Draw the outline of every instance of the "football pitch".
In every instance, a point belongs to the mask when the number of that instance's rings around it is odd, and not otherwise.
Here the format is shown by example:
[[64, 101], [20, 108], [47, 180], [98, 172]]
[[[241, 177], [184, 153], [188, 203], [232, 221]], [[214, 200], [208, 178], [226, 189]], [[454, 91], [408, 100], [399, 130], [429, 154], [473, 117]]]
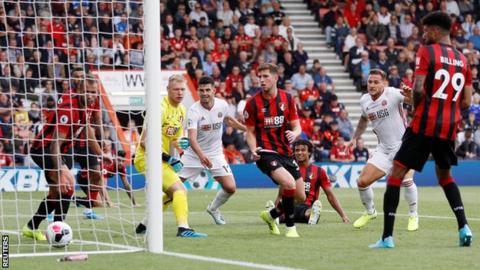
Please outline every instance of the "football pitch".
[[[203, 256], [210, 261], [141, 252], [114, 254], [90, 255], [87, 262], [56, 262], [60, 255], [46, 257], [10, 258], [10, 269], [45, 269], [222, 269], [254, 269], [266, 265], [286, 269], [468, 269], [480, 269], [480, 216], [480, 187], [461, 187], [462, 194], [467, 216], [475, 238], [470, 248], [458, 248], [458, 237], [456, 221], [440, 187], [419, 188], [420, 229], [416, 232], [407, 232], [407, 207], [402, 195], [397, 217], [394, 235], [396, 248], [391, 250], [371, 250], [367, 246], [378, 240], [382, 233], [383, 223], [382, 214], [362, 229], [354, 229], [351, 224], [343, 224], [339, 216], [333, 210], [324, 196], [320, 196], [323, 208], [319, 224], [312, 226], [298, 224], [297, 229], [302, 238], [294, 239], [286, 239], [283, 235], [277, 236], [270, 235], [267, 227], [259, 217], [260, 211], [264, 210], [265, 202], [276, 195], [276, 189], [240, 189], [222, 209], [227, 225], [223, 226], [214, 225], [211, 217], [204, 212], [206, 206], [215, 195], [215, 191], [189, 191], [190, 225], [199, 232], [208, 233], [209, 237], [204, 239], [182, 239], [175, 237], [176, 229], [173, 213], [168, 209], [164, 216], [164, 246], [166, 251], [170, 252]], [[97, 210], [106, 216], [106, 220], [94, 221], [81, 220], [69, 215], [80, 215], [82, 210], [72, 207], [66, 222], [72, 225], [75, 234], [77, 228], [82, 228], [82, 238], [88, 238], [88, 231], [97, 230], [101, 241], [109, 243], [117, 241], [116, 237], [100, 232], [109, 230], [123, 231], [133, 237], [130, 241], [142, 243], [143, 237], [134, 237], [133, 232], [136, 221], [141, 220], [144, 211], [143, 207], [132, 209], [126, 207]], [[25, 199], [32, 197], [39, 199], [43, 193], [18, 193], [15, 198], [12, 193], [1, 193], [4, 228], [23, 226], [31, 212], [31, 205]], [[362, 214], [363, 209], [356, 189], [334, 189], [335, 194], [352, 222]], [[383, 189], [375, 189], [375, 199], [377, 211], [382, 212]], [[15, 205], [8, 205], [6, 200], [18, 198], [18, 211], [22, 218], [7, 218], [15, 209]], [[214, 262], [212, 258], [236, 261], [237, 265]], [[144, 204], [144, 192], [139, 190], [136, 194], [138, 203]], [[11, 253], [18, 238], [10, 235]], [[128, 199], [125, 193], [118, 193], [123, 203], [127, 204]], [[44, 251], [49, 249], [44, 246], [36, 250]], [[29, 240], [21, 239], [22, 243], [27, 244]], [[280, 230], [284, 233], [284, 227], [280, 225]], [[29, 248], [21, 247], [22, 252]], [[122, 227], [117, 220], [122, 220]], [[119, 214], [125, 218], [118, 219]], [[26, 216], [21, 212], [28, 212]]]

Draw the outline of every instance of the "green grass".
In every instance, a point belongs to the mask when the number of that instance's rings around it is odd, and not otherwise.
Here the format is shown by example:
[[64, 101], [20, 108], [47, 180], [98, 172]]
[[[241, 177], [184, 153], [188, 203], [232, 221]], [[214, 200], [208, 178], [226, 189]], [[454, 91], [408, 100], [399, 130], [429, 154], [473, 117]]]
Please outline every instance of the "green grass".
[[[273, 198], [277, 192], [273, 189], [256, 189], [240, 190], [222, 209], [228, 224], [224, 226], [213, 225], [211, 218], [203, 210], [214, 195], [215, 191], [193, 191], [189, 193], [190, 215], [190, 224], [198, 231], [208, 233], [209, 237], [205, 239], [179, 239], [175, 237], [176, 230], [174, 217], [171, 211], [165, 213], [165, 233], [164, 244], [167, 251], [185, 253], [264, 264], [307, 269], [480, 269], [480, 243], [475, 240], [470, 248], [458, 248], [457, 224], [440, 187], [435, 188], [419, 188], [419, 207], [421, 215], [445, 217], [445, 218], [420, 217], [420, 231], [411, 233], [406, 231], [407, 217], [402, 215], [397, 217], [395, 232], [396, 249], [390, 250], [371, 250], [366, 247], [380, 238], [383, 225], [383, 216], [380, 216], [363, 229], [355, 229], [349, 224], [343, 224], [337, 214], [333, 212], [325, 197], [321, 197], [324, 207], [320, 222], [317, 226], [298, 225], [298, 230], [301, 235], [300, 239], [287, 239], [283, 236], [273, 236], [268, 234], [267, 227], [259, 218], [259, 213], [263, 208], [266, 200]], [[190, 260], [167, 256], [138, 252], [125, 254], [90, 255], [87, 262], [57, 263], [56, 259], [61, 256], [28, 258], [13, 258], [9, 261], [11, 269], [180, 269], [246, 269], [241, 267], [215, 263]], [[123, 244], [143, 245], [143, 238], [137, 238], [132, 234], [136, 222], [143, 217], [144, 207], [133, 209], [124, 206], [118, 209], [101, 209], [97, 210], [108, 216], [106, 220], [93, 222], [81, 219], [76, 219], [74, 215], [81, 215], [81, 209], [72, 208], [67, 221], [73, 227], [75, 239], [94, 240], [95, 234], [104, 242]], [[1, 193], [0, 197], [2, 222], [2, 228], [12, 230], [25, 224], [38, 202], [31, 204], [30, 198], [41, 199], [42, 193], [19, 193], [16, 198], [10, 193]], [[480, 236], [480, 187], [463, 187], [461, 190], [467, 214], [473, 233]], [[356, 189], [336, 189], [335, 193], [352, 221], [358, 217], [362, 208]], [[32, 241], [10, 234], [10, 252], [31, 252], [34, 246]], [[375, 190], [377, 210], [382, 210], [383, 188]], [[68, 250], [97, 249], [93, 246], [74, 244]], [[408, 212], [402, 196], [398, 213], [404, 215]], [[48, 251], [49, 247], [45, 245], [35, 245], [36, 251]], [[123, 193], [118, 194], [123, 203], [127, 204], [127, 196]], [[128, 236], [121, 235], [122, 230], [118, 221], [121, 217], [123, 221], [123, 229]], [[138, 201], [144, 202], [143, 192], [137, 192]], [[120, 233], [110, 235], [103, 230], [109, 229]]]

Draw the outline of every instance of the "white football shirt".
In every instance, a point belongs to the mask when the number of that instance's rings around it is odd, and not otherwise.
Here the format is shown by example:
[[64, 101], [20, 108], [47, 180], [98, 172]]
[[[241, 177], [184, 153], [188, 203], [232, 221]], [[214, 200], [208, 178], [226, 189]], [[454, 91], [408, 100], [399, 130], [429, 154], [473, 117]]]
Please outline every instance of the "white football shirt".
[[362, 113], [362, 115], [372, 122], [373, 130], [377, 137], [379, 142], [378, 147], [387, 151], [395, 149], [401, 144], [403, 135], [407, 126], [403, 105], [404, 98], [399, 89], [391, 87], [385, 87], [383, 94], [374, 101], [368, 93], [362, 96], [360, 102]]
[[[189, 109], [187, 113], [187, 129], [197, 129], [197, 140], [201, 149], [207, 157], [223, 156], [222, 133], [223, 135], [223, 122], [228, 110], [228, 105], [225, 100], [214, 98], [214, 106], [209, 110], [205, 109], [200, 103], [199, 101], [195, 102]], [[183, 154], [188, 156], [198, 158], [196, 154], [190, 146]]]

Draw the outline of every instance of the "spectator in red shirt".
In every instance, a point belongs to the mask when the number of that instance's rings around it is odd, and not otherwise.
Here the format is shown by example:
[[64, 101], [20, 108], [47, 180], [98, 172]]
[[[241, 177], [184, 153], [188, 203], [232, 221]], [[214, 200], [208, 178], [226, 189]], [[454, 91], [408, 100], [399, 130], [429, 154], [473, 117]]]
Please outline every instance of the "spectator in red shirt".
[[224, 154], [228, 164], [244, 164], [245, 162], [245, 160], [243, 156], [239, 150], [237, 149], [236, 148], [234, 144], [229, 144], [225, 146], [224, 150]]
[[306, 88], [304, 89], [299, 92], [299, 96], [301, 103], [303, 106], [310, 107], [308, 108], [313, 107], [315, 100], [317, 100], [318, 99], [320, 95], [319, 91], [316, 87], [313, 80], [309, 80], [308, 82], [307, 80]]
[[354, 157], [352, 149], [346, 144], [344, 138], [340, 136], [341, 137], [338, 137], [330, 152], [330, 160], [334, 162], [350, 162], [354, 161], [355, 157]]
[[177, 56], [180, 56], [185, 53], [186, 43], [185, 39], [182, 36], [182, 30], [178, 28], [176, 29], [175, 30], [175, 37], [169, 41], [171, 47]]
[[14, 165], [13, 162], [12, 158], [9, 154], [5, 153], [4, 146], [3, 142], [0, 141], [0, 168], [5, 167], [9, 167]]
[[280, 52], [282, 51], [283, 43], [287, 42], [285, 38], [279, 34], [279, 27], [276, 25], [275, 24], [272, 28], [272, 34], [270, 38], [269, 39], [269, 43], [273, 44], [275, 48], [275, 51]]
[[239, 85], [237, 84], [242, 83], [243, 85], [243, 77], [240, 73], [240, 69], [238, 66], [234, 66], [232, 70], [232, 73], [227, 76], [226, 79], [226, 89], [227, 95], [232, 95], [234, 91], [235, 91], [239, 90], [237, 89]]
[[312, 110], [311, 112], [310, 107], [303, 106], [302, 111], [300, 118], [300, 123], [302, 130], [302, 131], [309, 139], [312, 138], [313, 133], [313, 129], [314, 121], [311, 117]]
[[333, 94], [330, 100], [328, 108], [328, 111], [334, 114], [335, 119], [336, 118], [340, 116], [340, 113], [345, 107], [342, 103], [338, 102], [338, 98], [337, 95]]
[[238, 42], [240, 51], [250, 51], [252, 47], [253, 41], [253, 39], [249, 36], [245, 34], [244, 27], [243, 25], [240, 25], [238, 29], [238, 33], [235, 39]]

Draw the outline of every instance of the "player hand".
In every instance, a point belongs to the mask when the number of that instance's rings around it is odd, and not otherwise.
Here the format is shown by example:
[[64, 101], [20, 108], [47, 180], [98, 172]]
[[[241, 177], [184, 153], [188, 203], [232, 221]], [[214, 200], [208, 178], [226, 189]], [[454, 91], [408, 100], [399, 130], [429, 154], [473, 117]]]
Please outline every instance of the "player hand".
[[111, 164], [113, 163], [113, 159], [109, 156], [111, 155], [103, 154], [102, 153], [102, 158], [103, 162], [105, 162], [107, 164]]
[[351, 139], [352, 140], [348, 142], [347, 145], [349, 147], [354, 148], [356, 147], [357, 139], [353, 139], [355, 138]]
[[71, 172], [68, 168], [67, 166], [63, 165], [62, 166], [60, 169], [60, 177], [59, 181], [60, 189], [61, 193], [68, 193], [73, 190], [74, 180], [73, 174]]
[[212, 168], [213, 164], [211, 162], [209, 158], [203, 155], [199, 157], [202, 165], [209, 169]]
[[252, 160], [254, 161], [258, 161], [260, 158], [259, 152], [261, 149], [261, 147], [258, 147], [255, 151], [251, 151], [252, 153]]
[[190, 143], [188, 138], [186, 137], [181, 137], [178, 141], [178, 145], [181, 149], [185, 150], [190, 147]]
[[297, 136], [293, 131], [289, 130], [288, 130], [286, 132], [285, 131], [286, 137], [289, 143], [291, 144], [296, 140]]
[[401, 86], [401, 94], [406, 97], [411, 97], [413, 93], [413, 89], [408, 86], [402, 82], [400, 88]]
[[345, 223], [350, 223], [350, 218], [349, 220], [348, 216], [344, 216], [343, 218], [342, 216], [342, 221]]
[[167, 163], [172, 167], [175, 173], [177, 173], [183, 168], [183, 164], [179, 159], [172, 157], [171, 156]]

